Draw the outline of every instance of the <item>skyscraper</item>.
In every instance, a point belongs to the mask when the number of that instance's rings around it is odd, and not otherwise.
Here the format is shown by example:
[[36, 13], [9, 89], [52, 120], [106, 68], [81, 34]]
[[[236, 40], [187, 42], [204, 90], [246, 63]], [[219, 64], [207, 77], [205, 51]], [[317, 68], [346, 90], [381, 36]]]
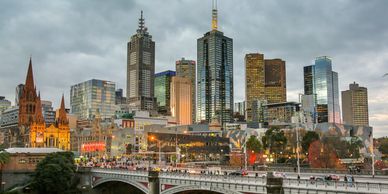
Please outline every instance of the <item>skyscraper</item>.
[[180, 77], [190, 78], [191, 82], [192, 101], [191, 106], [192, 104], [192, 123], [193, 123], [197, 120], [195, 119], [196, 117], [196, 64], [194, 60], [186, 60], [185, 58], [181, 58], [183, 59], [176, 61], [176, 75]]
[[173, 71], [167, 70], [169, 71], [166, 71], [155, 74], [155, 80], [154, 87], [155, 95], [157, 103], [157, 112], [163, 115], [171, 115], [170, 106], [170, 87], [172, 79], [172, 78], [177, 74]]
[[250, 54], [246, 54], [245, 59], [245, 87], [246, 99], [246, 112], [245, 116], [247, 121], [252, 121], [253, 117], [253, 102], [258, 100], [262, 101], [265, 100], [265, 72], [264, 55], [259, 53], [252, 53]]
[[223, 126], [227, 122], [231, 122], [233, 117], [233, 41], [231, 38], [224, 36], [223, 32], [217, 30], [218, 26], [217, 21], [217, 10], [215, 5], [213, 5], [212, 16], [212, 30], [204, 34], [205, 35], [197, 40], [197, 77], [198, 75], [197, 84], [197, 121], [204, 121], [209, 123], [213, 119], [218, 119]]
[[368, 103], [368, 93], [367, 88], [363, 87], [360, 87], [358, 83], [353, 83], [349, 85], [349, 90], [343, 91], [342, 92], [342, 111], [343, 120], [344, 124], [347, 124], [361, 126], [369, 126]]
[[113, 82], [93, 79], [71, 86], [70, 97], [70, 101], [71, 109], [72, 113], [76, 115], [80, 119], [92, 119], [98, 114], [103, 118], [110, 118], [114, 115], [115, 111], [115, 83]]
[[20, 84], [16, 87], [15, 92], [15, 106], [19, 106], [19, 101], [20, 97], [22, 94], [24, 88], [24, 84]]
[[286, 74], [285, 61], [284, 61], [280, 59], [265, 59], [264, 64], [265, 62], [265, 92], [266, 100], [270, 103], [282, 103], [287, 101], [286, 90]]
[[4, 96], [0, 96], [0, 116], [2, 112], [10, 107], [11, 107], [11, 102], [6, 99], [5, 98]]
[[156, 100], [154, 96], [154, 84], [155, 62], [155, 43], [156, 42], [152, 41], [152, 36], [148, 33], [147, 29], [144, 24], [143, 12], [141, 12], [141, 16], [139, 20], [139, 25], [137, 31], [137, 33], [132, 36], [130, 42], [128, 42], [127, 63], [127, 98], [129, 105], [139, 108], [141, 110], [155, 110], [156, 104]]
[[318, 123], [328, 122], [331, 123], [341, 123], [340, 116], [339, 98], [338, 79], [338, 73], [333, 71], [332, 70], [332, 63], [331, 59], [326, 56], [317, 57], [313, 65], [304, 67], [304, 95], [315, 95], [316, 110], [316, 114]]
[[[251, 53], [245, 55], [245, 72], [246, 100], [247, 104], [246, 109], [246, 117], [247, 121], [253, 121], [252, 117], [258, 118], [257, 114], [254, 117], [252, 111], [253, 101], [255, 104], [272, 103], [282, 103], [287, 101], [286, 94], [286, 78], [285, 61], [278, 59], [264, 59], [264, 55], [259, 53]], [[259, 101], [261, 102], [254, 102]]]
[[178, 125], [188, 125], [192, 124], [192, 117], [191, 119], [192, 113], [192, 91], [191, 93], [192, 87], [192, 80], [189, 78], [174, 76], [176, 77], [172, 77], [171, 88], [171, 115], [175, 118]]

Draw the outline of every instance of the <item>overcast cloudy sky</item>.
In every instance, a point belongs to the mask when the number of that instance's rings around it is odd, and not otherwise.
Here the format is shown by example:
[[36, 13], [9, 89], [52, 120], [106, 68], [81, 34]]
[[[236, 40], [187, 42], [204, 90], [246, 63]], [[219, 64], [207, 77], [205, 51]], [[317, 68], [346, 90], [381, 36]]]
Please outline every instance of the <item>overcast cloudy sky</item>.
[[[182, 57], [196, 60], [196, 39], [210, 30], [211, 12], [211, 0], [142, 0], [136, 1], [128, 0], [96, 1], [81, 0], [58, 1], [46, 0], [0, 0], [0, 95], [14, 101], [15, 86], [20, 83], [24, 83], [26, 74], [29, 56], [33, 55], [33, 62], [35, 81], [43, 99], [52, 100], [57, 107], [62, 93], [66, 94], [66, 102], [69, 106], [69, 93], [71, 85], [94, 78], [117, 82], [117, 87], [126, 89], [126, 45], [129, 38], [136, 30], [140, 10], [144, 11], [147, 26], [156, 43], [156, 71], [174, 69], [176, 60]], [[340, 90], [347, 89], [349, 83], [355, 81], [369, 89], [370, 124], [375, 128], [375, 136], [388, 136], [388, 77], [383, 77], [383, 73], [388, 73], [388, 1], [380, 0], [365, 1], [361, 0], [295, 0], [291, 1], [259, 0], [218, 0], [219, 29], [234, 40], [234, 82], [236, 102], [244, 100], [244, 54], [252, 52], [263, 52], [266, 58], [281, 58], [286, 61], [288, 100], [297, 101], [299, 93], [303, 93], [303, 66], [310, 65], [316, 56], [327, 55], [333, 59], [333, 70], [339, 72]]]

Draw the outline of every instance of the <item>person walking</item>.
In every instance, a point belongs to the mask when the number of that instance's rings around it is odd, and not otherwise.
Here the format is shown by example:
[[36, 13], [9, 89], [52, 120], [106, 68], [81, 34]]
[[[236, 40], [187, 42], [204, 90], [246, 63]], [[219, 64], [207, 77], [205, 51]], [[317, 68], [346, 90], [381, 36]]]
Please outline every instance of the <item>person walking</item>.
[[346, 174], [344, 177], [344, 184], [347, 185], [348, 179]]

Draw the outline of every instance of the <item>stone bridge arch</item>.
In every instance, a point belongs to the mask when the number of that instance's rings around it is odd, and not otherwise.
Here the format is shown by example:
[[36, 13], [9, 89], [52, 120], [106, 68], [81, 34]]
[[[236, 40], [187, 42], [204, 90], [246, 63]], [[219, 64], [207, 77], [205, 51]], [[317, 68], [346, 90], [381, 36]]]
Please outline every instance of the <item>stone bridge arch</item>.
[[180, 192], [189, 191], [210, 191], [223, 194], [241, 194], [240, 192], [236, 191], [228, 190], [223, 188], [215, 187], [210, 187], [191, 185], [184, 185], [180, 186], [176, 186], [167, 190], [161, 192], [161, 194], [175, 194]]
[[148, 188], [146, 188], [146, 186], [141, 184], [141, 183], [131, 180], [127, 179], [111, 178], [103, 178], [98, 180], [94, 183], [92, 188], [99, 187], [97, 186], [101, 185], [105, 183], [112, 182], [118, 182], [125, 183], [134, 187], [138, 189], [143, 192], [143, 193], [148, 194]]

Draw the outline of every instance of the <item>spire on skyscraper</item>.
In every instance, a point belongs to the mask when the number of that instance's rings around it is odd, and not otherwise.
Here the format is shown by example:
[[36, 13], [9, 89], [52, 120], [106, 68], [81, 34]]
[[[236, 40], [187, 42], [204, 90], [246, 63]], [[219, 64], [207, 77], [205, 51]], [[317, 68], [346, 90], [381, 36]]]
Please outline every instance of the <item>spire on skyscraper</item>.
[[141, 9], [141, 18], [140, 16], [139, 21], [137, 33], [143, 34], [147, 34], [147, 27], [145, 27], [145, 19], [143, 17], [143, 12]]
[[212, 0], [212, 30], [217, 30], [218, 28], [218, 20], [217, 5], [217, 0]]

